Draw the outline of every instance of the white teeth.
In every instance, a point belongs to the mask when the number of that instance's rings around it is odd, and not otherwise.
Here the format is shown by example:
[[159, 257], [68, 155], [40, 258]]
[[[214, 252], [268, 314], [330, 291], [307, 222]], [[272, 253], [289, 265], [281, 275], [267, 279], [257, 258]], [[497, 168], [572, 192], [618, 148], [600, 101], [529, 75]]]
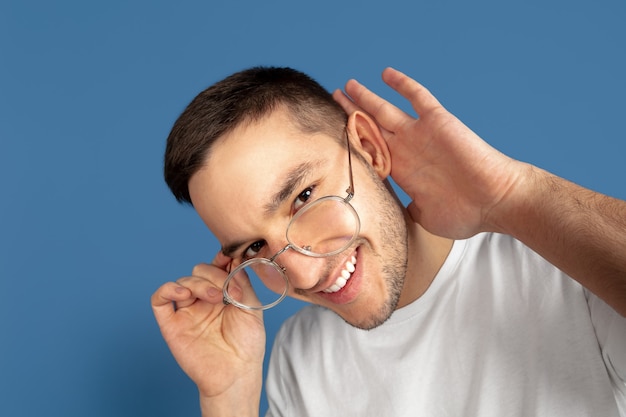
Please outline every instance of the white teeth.
[[351, 274], [355, 271], [355, 265], [357, 261], [355, 256], [352, 256], [350, 260], [346, 262], [346, 263], [340, 274], [340, 275], [332, 286], [322, 291], [328, 293], [334, 293], [338, 291], [344, 287], [349, 279], [351, 278]]

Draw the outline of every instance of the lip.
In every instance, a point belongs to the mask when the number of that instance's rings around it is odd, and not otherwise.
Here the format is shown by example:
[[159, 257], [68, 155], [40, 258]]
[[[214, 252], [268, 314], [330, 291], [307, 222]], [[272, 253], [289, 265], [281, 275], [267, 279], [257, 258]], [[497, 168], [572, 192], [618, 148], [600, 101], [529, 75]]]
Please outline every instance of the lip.
[[[315, 292], [316, 295], [334, 304], [345, 304], [354, 300], [360, 287], [361, 277], [361, 266], [360, 251], [358, 247], [357, 249], [349, 255], [329, 276], [329, 279], [324, 284], [319, 291]], [[336, 280], [345, 265], [345, 263], [351, 256], [355, 256], [357, 260], [354, 271], [345, 286], [338, 291], [333, 293], [326, 293], [322, 291], [332, 286]]]

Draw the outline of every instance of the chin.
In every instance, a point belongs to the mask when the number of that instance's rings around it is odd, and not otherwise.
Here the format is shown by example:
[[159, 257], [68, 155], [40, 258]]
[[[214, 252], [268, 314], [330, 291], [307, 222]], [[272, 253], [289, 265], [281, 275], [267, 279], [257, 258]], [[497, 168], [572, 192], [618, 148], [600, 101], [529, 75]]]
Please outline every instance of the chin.
[[348, 324], [356, 328], [363, 330], [372, 330], [386, 322], [391, 315], [392, 311], [390, 314], [382, 314], [368, 317], [363, 319], [355, 320], [349, 320], [344, 318], [344, 321]]
[[347, 317], [339, 313], [338, 313], [346, 323], [356, 328], [363, 330], [371, 330], [383, 324], [390, 318], [397, 306], [399, 298], [399, 294], [395, 297], [395, 293], [391, 298], [374, 310], [371, 303], [359, 314], [355, 315], [358, 317]]

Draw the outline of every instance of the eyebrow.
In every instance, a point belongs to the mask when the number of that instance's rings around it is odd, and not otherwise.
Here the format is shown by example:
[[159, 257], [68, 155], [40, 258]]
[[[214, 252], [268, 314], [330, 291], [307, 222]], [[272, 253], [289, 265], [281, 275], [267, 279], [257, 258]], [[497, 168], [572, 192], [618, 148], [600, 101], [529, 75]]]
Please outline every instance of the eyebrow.
[[[303, 163], [298, 165], [287, 172], [284, 180], [276, 193], [271, 196], [268, 203], [263, 206], [264, 216], [268, 216], [276, 212], [279, 208], [310, 175], [316, 169], [322, 164], [323, 160], [316, 160]], [[236, 254], [249, 240], [241, 240], [232, 242], [222, 246], [221, 252], [228, 257], [233, 258]]]
[[265, 204], [264, 211], [265, 216], [268, 216], [276, 212], [281, 205], [287, 200], [312, 172], [320, 166], [322, 162], [321, 160], [302, 163], [288, 171], [283, 182], [278, 191], [270, 198], [269, 203]]
[[240, 248], [248, 242], [246, 241], [236, 241], [238, 242], [233, 242], [225, 246], [222, 246], [221, 251], [224, 255], [230, 258], [234, 258], [239, 249]]

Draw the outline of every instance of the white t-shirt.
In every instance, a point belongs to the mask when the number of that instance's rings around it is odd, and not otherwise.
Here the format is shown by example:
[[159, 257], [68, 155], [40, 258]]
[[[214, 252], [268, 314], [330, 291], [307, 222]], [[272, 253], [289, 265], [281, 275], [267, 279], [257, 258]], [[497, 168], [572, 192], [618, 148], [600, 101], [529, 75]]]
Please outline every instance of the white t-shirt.
[[626, 415], [626, 319], [518, 241], [505, 235], [481, 234], [470, 239], [457, 242], [427, 292], [413, 303], [396, 311], [384, 325], [369, 331], [354, 329], [333, 312], [317, 306], [308, 306], [285, 322], [275, 340], [266, 387], [269, 404], [268, 416], [525, 416], [613, 416]]

